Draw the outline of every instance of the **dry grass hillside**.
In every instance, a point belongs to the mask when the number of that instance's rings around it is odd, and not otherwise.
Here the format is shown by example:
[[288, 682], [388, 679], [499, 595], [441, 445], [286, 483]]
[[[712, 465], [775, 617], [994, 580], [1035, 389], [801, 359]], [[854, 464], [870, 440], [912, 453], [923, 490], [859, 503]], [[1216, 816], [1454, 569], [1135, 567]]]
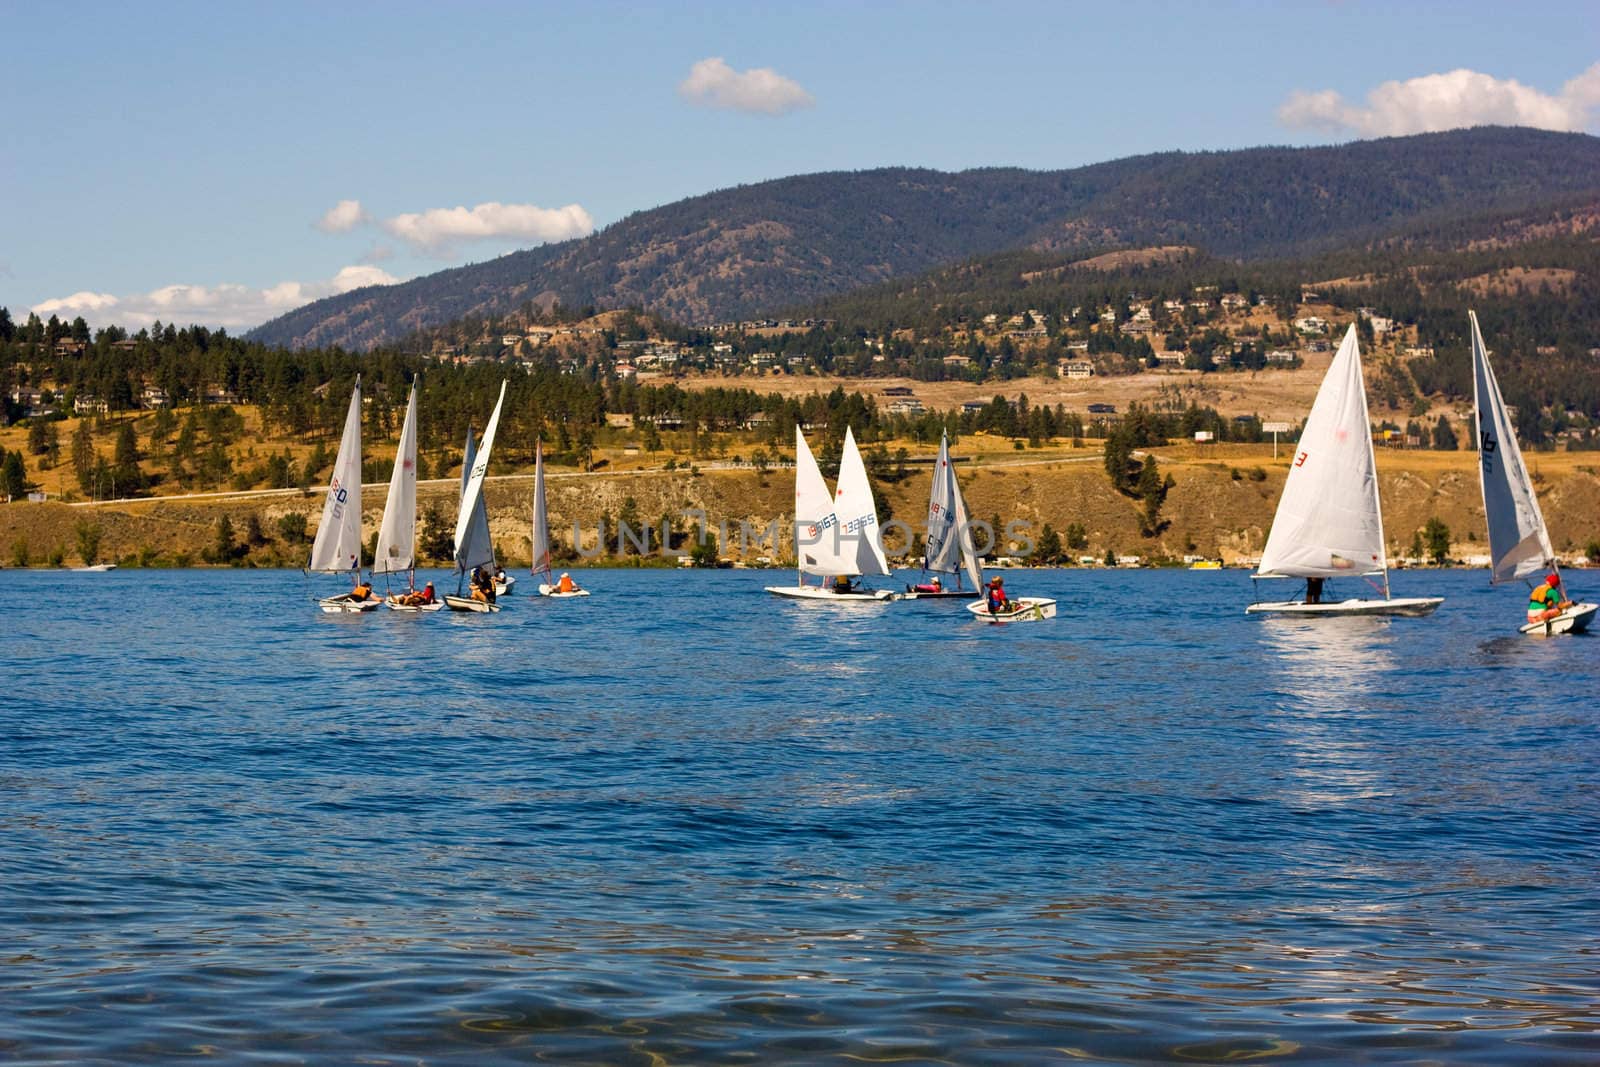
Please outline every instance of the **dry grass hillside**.
[[[980, 437], [976, 449], [958, 448], [961, 481], [973, 518], [1027, 522], [1035, 529], [1081, 523], [1089, 534], [1086, 555], [1116, 554], [1175, 558], [1194, 553], [1237, 562], [1260, 553], [1289, 461], [1289, 449], [1273, 460], [1270, 445], [1175, 446], [1156, 450], [1163, 470], [1176, 480], [1163, 512], [1169, 524], [1157, 537], [1141, 537], [1136, 503], [1112, 491], [1097, 449], [1060, 449], [1049, 455], [983, 449]], [[253, 519], [265, 538], [240, 555], [244, 565], [300, 566], [308, 546], [279, 533], [284, 516], [301, 515], [313, 533], [323, 504], [321, 491], [284, 490], [206, 498], [161, 499], [80, 506], [57, 503], [0, 505], [0, 562], [12, 565], [20, 541], [35, 566], [57, 559], [75, 565], [80, 523], [99, 528], [101, 559], [165, 565], [199, 563], [215, 540], [219, 519], [226, 514], [240, 542]], [[581, 524], [591, 542], [599, 519], [621, 515], [629, 497], [641, 522], [667, 515], [680, 532], [689, 524], [684, 512], [698, 509], [733, 535], [722, 547], [725, 555], [789, 557], [788, 546], [752, 544], [741, 554], [736, 535], [741, 523], [760, 530], [792, 512], [792, 474], [783, 468], [762, 474], [748, 468], [600, 473], [555, 472], [548, 482], [552, 521], [559, 540], [570, 544], [573, 522]], [[1457, 557], [1483, 554], [1484, 525], [1472, 453], [1381, 451], [1379, 460], [1387, 533], [1395, 556], [1406, 556], [1415, 532], [1435, 516], [1451, 527]], [[1557, 549], [1576, 556], [1600, 536], [1600, 458], [1576, 452], [1529, 457]], [[517, 474], [490, 479], [487, 494], [492, 533], [508, 565], [527, 562], [531, 479]], [[881, 486], [894, 517], [920, 528], [928, 487], [929, 469], [915, 466], [904, 479]], [[452, 526], [458, 483], [449, 478], [423, 484], [418, 495], [420, 510], [435, 507]], [[364, 493], [365, 533], [376, 534], [386, 487], [372, 484]]]

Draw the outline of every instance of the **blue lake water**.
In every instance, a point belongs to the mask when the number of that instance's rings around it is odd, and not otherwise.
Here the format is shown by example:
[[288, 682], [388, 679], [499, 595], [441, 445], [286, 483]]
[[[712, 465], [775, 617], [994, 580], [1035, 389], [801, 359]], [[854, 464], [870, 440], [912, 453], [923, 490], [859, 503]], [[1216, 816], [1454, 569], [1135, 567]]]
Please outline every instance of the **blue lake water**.
[[335, 589], [286, 572], [121, 572], [99, 575], [0, 572], [8, 608], [0, 645], [0, 1062], [701, 1063], [1157, 1061], [1591, 1063], [1600, 1058], [1599, 641], [1518, 637], [1519, 592], [1489, 590], [1482, 572], [1396, 574], [1395, 593], [1447, 595], [1433, 619], [1288, 621], [1243, 616], [1251, 585], [1243, 572], [1011, 572], [1007, 586], [1060, 599], [1055, 621], [987, 628], [951, 602], [841, 608], [778, 602], [759, 589], [792, 572], [596, 572], [580, 575], [595, 596], [556, 604], [517, 595], [499, 616], [321, 616], [309, 597]]

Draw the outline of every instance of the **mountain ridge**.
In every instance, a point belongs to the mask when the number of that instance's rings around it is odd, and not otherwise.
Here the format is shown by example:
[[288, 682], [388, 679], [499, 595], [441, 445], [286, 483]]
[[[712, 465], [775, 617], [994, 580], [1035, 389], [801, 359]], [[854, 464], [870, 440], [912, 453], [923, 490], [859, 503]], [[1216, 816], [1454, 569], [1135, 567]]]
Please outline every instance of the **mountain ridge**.
[[530, 304], [642, 308], [683, 322], [705, 323], [803, 304], [976, 256], [1029, 247], [1056, 252], [1154, 244], [1189, 244], [1219, 256], [1252, 259], [1370, 241], [1420, 220], [1503, 211], [1600, 190], [1600, 137], [1503, 127], [1481, 128], [1306, 148], [1267, 147], [1205, 152], [1161, 152], [1051, 172], [992, 166], [959, 172], [903, 167], [799, 175], [719, 190], [628, 215], [593, 235], [444, 270], [395, 285], [361, 289], [308, 304], [250, 331], [251, 339], [295, 347], [337, 344], [359, 349], [394, 341], [420, 328], [475, 315], [502, 315]]

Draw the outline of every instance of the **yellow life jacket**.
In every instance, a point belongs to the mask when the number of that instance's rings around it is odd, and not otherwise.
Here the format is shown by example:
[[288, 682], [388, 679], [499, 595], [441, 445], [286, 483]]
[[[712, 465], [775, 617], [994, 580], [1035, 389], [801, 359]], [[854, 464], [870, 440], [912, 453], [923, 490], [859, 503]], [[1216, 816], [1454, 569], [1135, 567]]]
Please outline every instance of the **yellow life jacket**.
[[1548, 606], [1547, 598], [1555, 590], [1547, 583], [1542, 583], [1531, 591], [1529, 604], [1530, 608], [1538, 608], [1542, 609]]

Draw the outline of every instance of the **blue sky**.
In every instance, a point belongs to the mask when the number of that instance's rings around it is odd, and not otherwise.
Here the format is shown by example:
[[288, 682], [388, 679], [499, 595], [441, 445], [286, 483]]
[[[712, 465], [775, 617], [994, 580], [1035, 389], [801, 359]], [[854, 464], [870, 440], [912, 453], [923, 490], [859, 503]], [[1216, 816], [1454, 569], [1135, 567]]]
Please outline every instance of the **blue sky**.
[[891, 165], [1069, 167], [1149, 151], [1318, 143], [1496, 121], [1600, 132], [1600, 11], [1593, 2], [1510, 5], [1481, 3], [1012, 3], [344, 4], [32, 4], [0, 0], [7, 47], [0, 82], [7, 135], [0, 140], [0, 305], [138, 326], [154, 318], [245, 328], [312, 298], [360, 283], [403, 279], [604, 226], [630, 213], [730, 185], [813, 171]]

